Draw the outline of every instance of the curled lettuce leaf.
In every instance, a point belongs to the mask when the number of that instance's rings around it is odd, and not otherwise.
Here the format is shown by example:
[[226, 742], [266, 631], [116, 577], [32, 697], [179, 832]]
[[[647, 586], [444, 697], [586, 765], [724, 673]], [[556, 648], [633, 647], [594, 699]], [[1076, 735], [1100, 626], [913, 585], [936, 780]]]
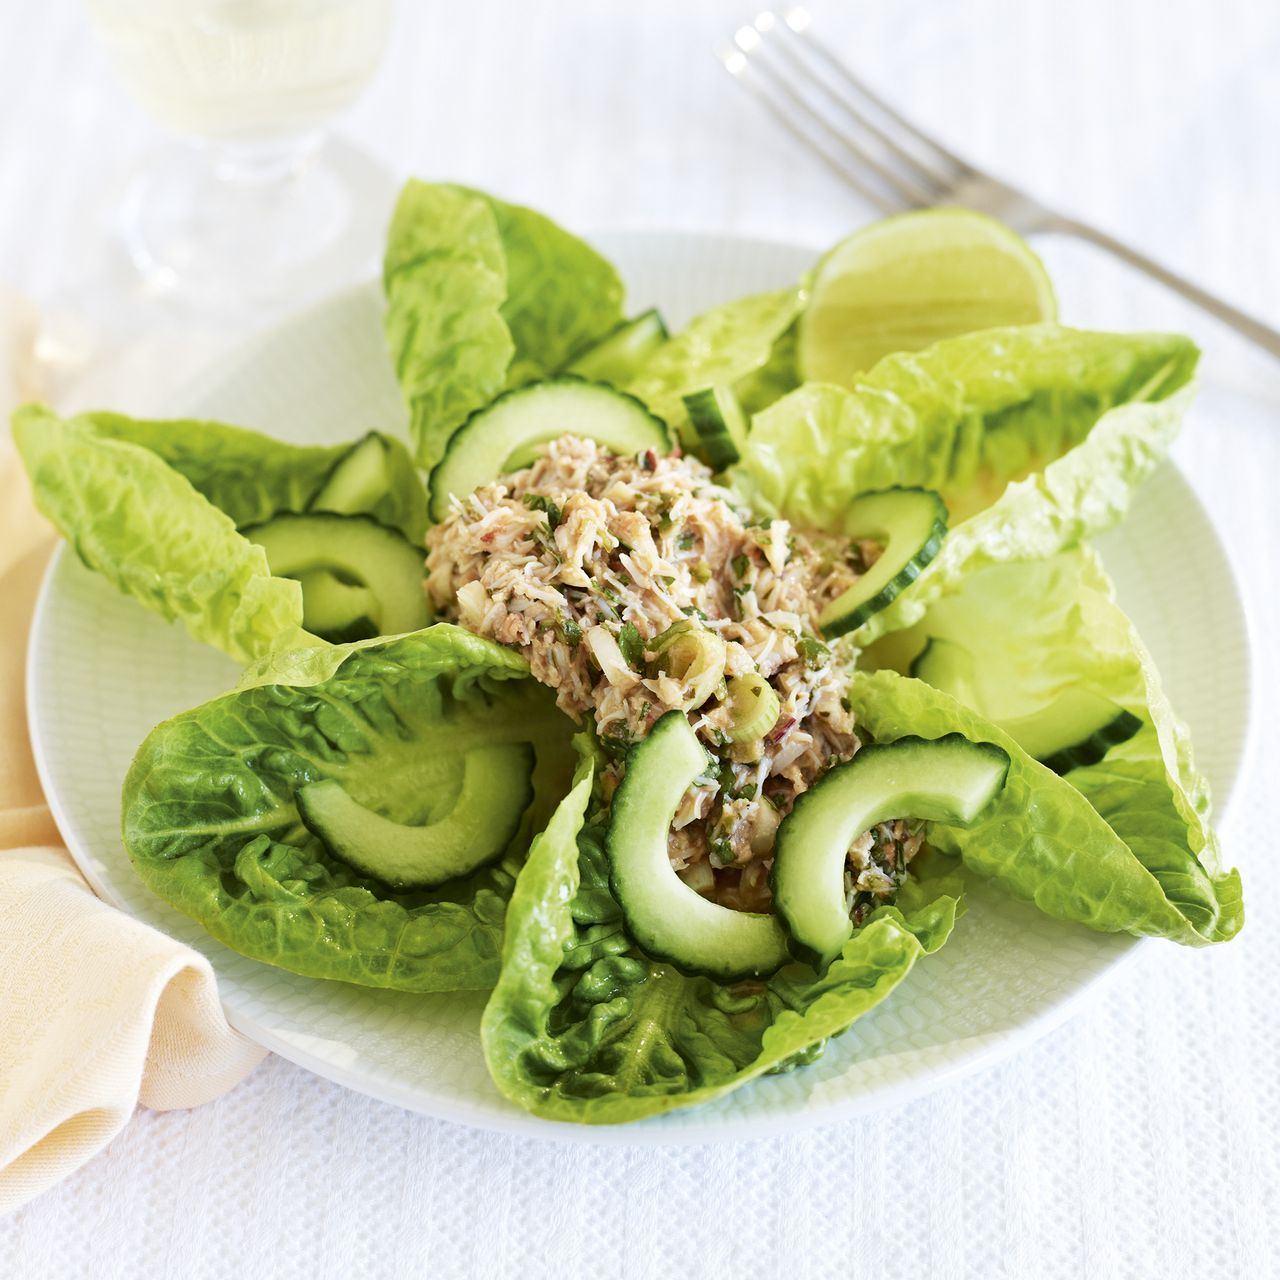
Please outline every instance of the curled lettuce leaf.
[[516, 347], [505, 381], [508, 388], [561, 371], [576, 356], [597, 342], [622, 323], [623, 285], [613, 265], [589, 245], [537, 211], [470, 189], [458, 189], [487, 203], [494, 214], [506, 261], [507, 293], [500, 312]]
[[1203, 782], [1192, 770], [1185, 734], [1169, 712], [1145, 652], [1131, 653], [1124, 666], [1136, 660], [1138, 669], [1109, 683], [1098, 673], [1108, 693], [1129, 689], [1124, 706], [1145, 718], [1146, 728], [1091, 769], [1076, 770], [1063, 779], [1028, 756], [995, 724], [943, 692], [890, 670], [855, 674], [847, 696], [859, 724], [879, 742], [914, 735], [932, 739], [957, 731], [974, 741], [994, 742], [1010, 754], [1011, 766], [1001, 795], [970, 828], [931, 827], [930, 842], [960, 856], [969, 869], [993, 879], [1055, 918], [1083, 923], [1101, 931], [1170, 938], [1183, 944], [1200, 945], [1231, 939], [1244, 923], [1239, 874], [1219, 869], [1216, 846], [1207, 828], [1207, 796]]
[[746, 381], [747, 397], [754, 406], [770, 398], [772, 390], [788, 380], [794, 367], [794, 348], [783, 341], [803, 306], [805, 291], [803, 285], [767, 293], [748, 296], [713, 308], [699, 315], [655, 351], [636, 374], [627, 389], [644, 400], [655, 413], [677, 429], [687, 420], [683, 396], [715, 385], [740, 386]]
[[[228, 515], [239, 529], [259, 524], [282, 512], [308, 512], [337, 463], [357, 445], [297, 446], [248, 429], [213, 421], [135, 419], [114, 412], [81, 413], [69, 421], [90, 427], [101, 435], [147, 448], [188, 479], [194, 488]], [[379, 431], [389, 484], [365, 512], [384, 524], [399, 529], [411, 542], [421, 543], [427, 525], [425, 489], [403, 442]]]
[[1185, 413], [1198, 352], [1190, 341], [1177, 335], [1096, 333], [1042, 325], [977, 332], [938, 343], [924, 351], [884, 358], [850, 391], [823, 384], [806, 384], [754, 417], [742, 461], [732, 472], [733, 485], [754, 510], [839, 533], [845, 511], [858, 493], [899, 484], [937, 489], [948, 503], [953, 525], [939, 554], [914, 583], [854, 634], [859, 645], [918, 621], [930, 601], [971, 571], [996, 561], [1047, 556], [1117, 522], [1126, 512], [1133, 492], [1165, 455]]
[[410, 180], [402, 190], [390, 225], [384, 260], [387, 342], [411, 415], [410, 429], [418, 462], [428, 467], [438, 461], [450, 436], [467, 417], [506, 388], [560, 369], [577, 353], [602, 337], [621, 321], [622, 286], [612, 266], [586, 244], [536, 212], [463, 187]]
[[[129, 770], [123, 796], [123, 835], [128, 852], [143, 880], [160, 896], [200, 922], [215, 938], [245, 955], [305, 975], [410, 991], [484, 989], [497, 979], [505, 908], [530, 839], [567, 788], [571, 768], [570, 725], [514, 652], [444, 624], [392, 640], [310, 648], [260, 664], [237, 690], [175, 717], [151, 731]], [[536, 749], [535, 800], [502, 860], [434, 890], [398, 893], [334, 858], [301, 823], [294, 799], [299, 786], [334, 777], [358, 800], [401, 822], [427, 824], [448, 807], [461, 784], [462, 756], [470, 746], [528, 740]]]
[[721, 1096], [757, 1077], [805, 1064], [817, 1058], [824, 1044], [889, 995], [917, 960], [940, 947], [952, 931], [958, 908], [958, 885], [952, 880], [908, 884], [894, 906], [878, 908], [821, 976], [802, 965], [791, 965], [763, 983], [728, 985], [703, 977], [689, 977], [644, 955], [628, 937], [608, 881], [601, 825], [583, 823], [591, 797], [591, 778], [580, 773], [574, 788], [534, 843], [509, 906], [501, 975], [485, 1010], [481, 1033], [489, 1070], [503, 1095], [541, 1117], [595, 1124], [626, 1122]]
[[165, 619], [179, 619], [194, 638], [212, 644], [240, 662], [252, 661], [281, 645], [308, 642], [302, 626], [302, 592], [298, 582], [271, 576], [264, 551], [239, 534], [232, 520], [197, 491], [187, 479], [145, 446], [106, 437], [85, 420], [65, 421], [39, 406], [27, 406], [14, 414], [13, 434], [31, 481], [37, 505], [67, 539], [82, 562]]

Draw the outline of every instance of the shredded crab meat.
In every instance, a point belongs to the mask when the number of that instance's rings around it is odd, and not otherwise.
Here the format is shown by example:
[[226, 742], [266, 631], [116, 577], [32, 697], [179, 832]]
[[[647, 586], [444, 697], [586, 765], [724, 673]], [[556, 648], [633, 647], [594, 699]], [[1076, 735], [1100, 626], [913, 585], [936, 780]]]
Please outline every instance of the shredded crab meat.
[[[853, 756], [859, 745], [844, 692], [848, 669], [818, 638], [818, 614], [875, 562], [876, 544], [845, 545], [795, 533], [784, 519], [753, 523], [703, 464], [680, 455], [619, 457], [590, 441], [567, 435], [551, 443], [532, 465], [455, 501], [448, 517], [428, 533], [426, 590], [438, 612], [474, 632], [520, 650], [536, 678], [556, 691], [558, 705], [579, 724], [589, 719], [615, 758], [604, 785], [616, 786], [626, 745], [644, 737], [663, 713], [679, 707], [716, 760], [716, 772], [689, 789], [675, 815], [669, 843], [671, 866], [697, 891], [741, 910], [769, 909], [768, 876], [776, 828], [800, 795], [830, 766]], [[911, 832], [885, 824], [856, 841], [850, 851], [846, 884], [850, 907], [893, 893], [920, 843]], [[691, 709], [684, 680], [664, 668], [655, 642], [676, 625], [714, 634], [723, 645], [724, 667], [716, 692]], [[749, 742], [731, 741], [732, 713], [723, 682], [754, 673], [766, 679], [779, 700], [774, 725]]]

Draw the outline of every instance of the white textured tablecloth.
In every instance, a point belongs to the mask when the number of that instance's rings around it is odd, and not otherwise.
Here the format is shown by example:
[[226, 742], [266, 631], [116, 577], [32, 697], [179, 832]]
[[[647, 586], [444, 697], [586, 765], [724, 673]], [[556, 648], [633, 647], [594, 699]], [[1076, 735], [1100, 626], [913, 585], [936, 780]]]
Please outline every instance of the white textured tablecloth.
[[[670, 1151], [561, 1145], [496, 1136], [421, 1118], [342, 1090], [274, 1057], [224, 1099], [189, 1113], [141, 1114], [103, 1156], [0, 1225], [0, 1278], [534, 1276], [685, 1277], [1268, 1277], [1280, 1275], [1280, 1006], [1280, 753], [1269, 730], [1280, 706], [1273, 654], [1280, 627], [1280, 371], [1242, 358], [1201, 319], [1081, 249], [1047, 245], [1068, 320], [1190, 329], [1210, 348], [1209, 371], [1247, 380], [1277, 406], [1274, 415], [1233, 413], [1229, 399], [1195, 417], [1176, 452], [1219, 526], [1251, 609], [1257, 660], [1254, 756], [1223, 832], [1227, 855], [1244, 869], [1249, 922], [1239, 941], [1210, 953], [1151, 946], [1087, 1012], [1010, 1061], [898, 1110], [790, 1138]], [[818, 22], [876, 83], [960, 150], [1133, 240], [1272, 321], [1280, 315], [1280, 7], [1255, 0], [1081, 0], [1069, 6], [1016, 0], [949, 2], [813, 3]], [[345, 130], [399, 171], [462, 178], [538, 206], [573, 225], [720, 229], [823, 245], [862, 219], [866, 211], [736, 91], [710, 54], [752, 9], [731, 0], [434, 4], [404, 0], [392, 55]], [[0, 22], [0, 279], [47, 299], [72, 292], [68, 273], [112, 183], [155, 137], [148, 123], [120, 94], [74, 0], [5, 0]], [[182, 360], [132, 367], [121, 353], [121, 406], [158, 410]]]

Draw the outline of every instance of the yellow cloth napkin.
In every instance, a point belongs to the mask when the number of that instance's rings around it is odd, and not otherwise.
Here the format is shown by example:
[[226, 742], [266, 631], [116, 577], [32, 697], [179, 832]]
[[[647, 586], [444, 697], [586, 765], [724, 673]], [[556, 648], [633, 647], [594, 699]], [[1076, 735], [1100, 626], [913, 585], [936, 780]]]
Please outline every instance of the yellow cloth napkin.
[[239, 1082], [265, 1055], [265, 1051], [231, 1029], [222, 1013], [210, 964], [203, 956], [98, 900], [74, 866], [45, 805], [28, 744], [23, 688], [28, 624], [42, 572], [53, 544], [53, 532], [31, 505], [26, 479], [6, 429], [13, 401], [34, 391], [27, 361], [33, 330], [28, 311], [8, 295], [0, 294], [0, 468], [0, 795], [0, 1212], [13, 1209], [68, 1175], [105, 1147], [127, 1122], [138, 1104], [158, 1109], [186, 1108], [213, 1099]]

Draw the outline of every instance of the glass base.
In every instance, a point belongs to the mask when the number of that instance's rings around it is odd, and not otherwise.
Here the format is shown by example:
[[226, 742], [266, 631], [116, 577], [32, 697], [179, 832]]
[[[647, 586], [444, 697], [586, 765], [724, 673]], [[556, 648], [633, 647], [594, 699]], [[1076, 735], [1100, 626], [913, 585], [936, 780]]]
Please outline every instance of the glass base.
[[312, 137], [277, 146], [232, 147], [174, 142], [157, 151], [129, 180], [115, 215], [115, 232], [150, 293], [204, 311], [257, 313], [298, 304], [375, 272], [395, 190], [393, 177], [372, 157], [343, 140]]

